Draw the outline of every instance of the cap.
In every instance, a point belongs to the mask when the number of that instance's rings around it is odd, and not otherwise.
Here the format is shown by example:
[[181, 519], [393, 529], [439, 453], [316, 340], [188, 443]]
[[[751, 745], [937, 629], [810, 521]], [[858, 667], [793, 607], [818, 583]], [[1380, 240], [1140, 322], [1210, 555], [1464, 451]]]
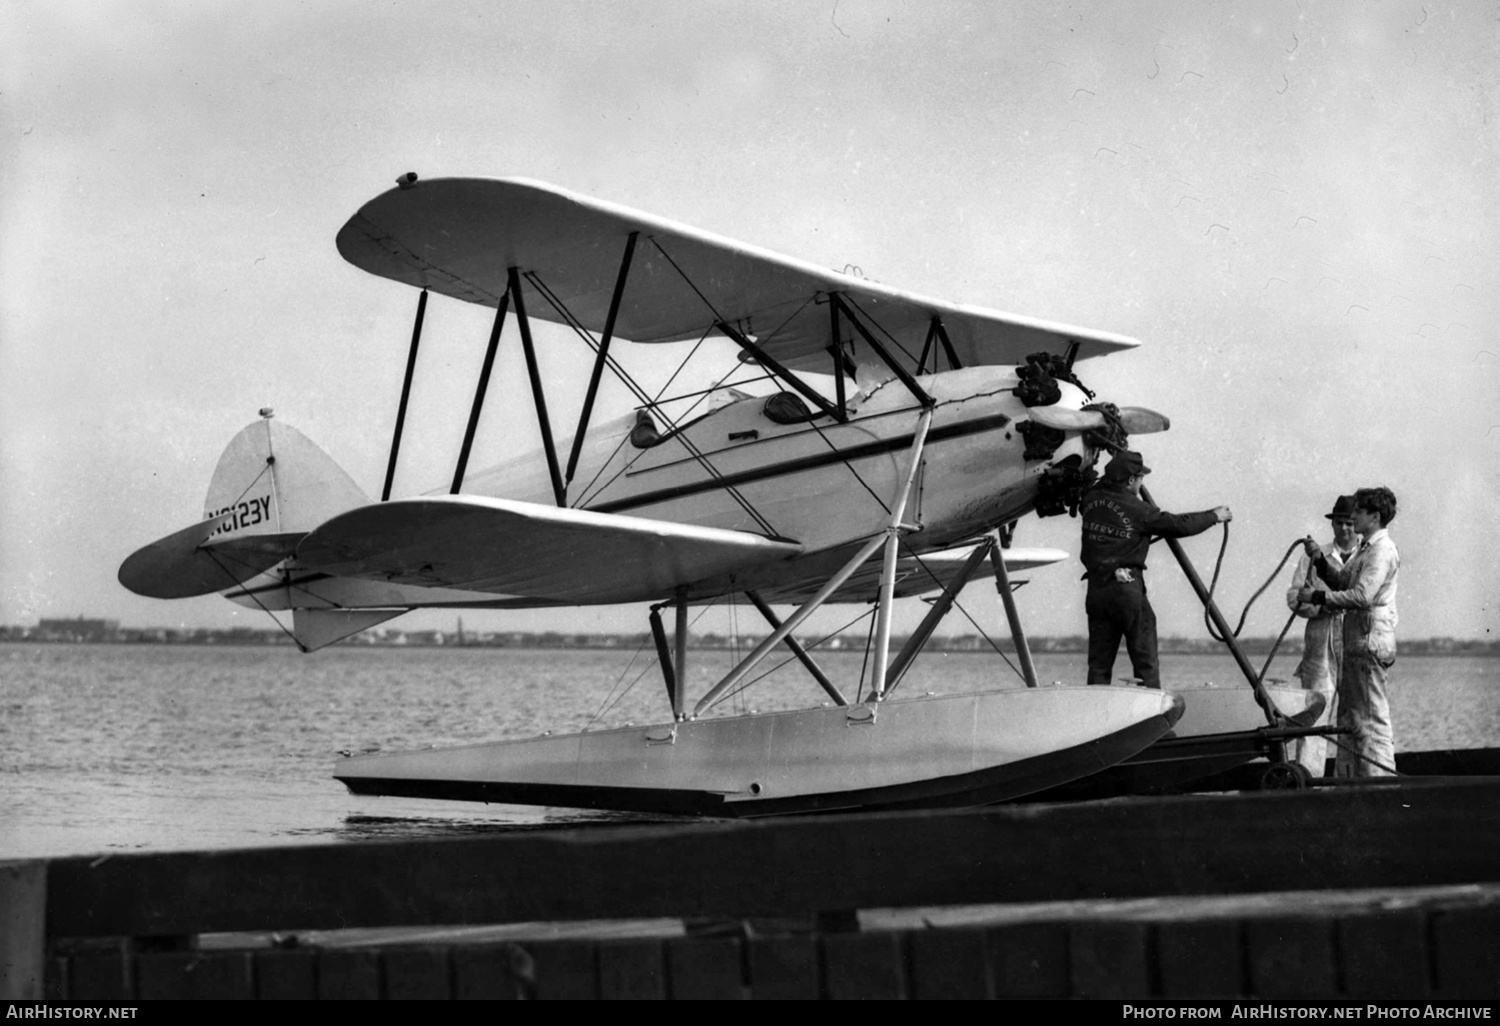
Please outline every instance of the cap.
[[1344, 520], [1351, 519], [1356, 507], [1354, 495], [1342, 495], [1337, 498], [1331, 513], [1325, 515], [1328, 520]]
[[1105, 469], [1103, 476], [1105, 480], [1116, 481], [1122, 481], [1134, 476], [1145, 475], [1151, 472], [1149, 468], [1145, 467], [1140, 453], [1130, 450], [1121, 450], [1112, 457]]

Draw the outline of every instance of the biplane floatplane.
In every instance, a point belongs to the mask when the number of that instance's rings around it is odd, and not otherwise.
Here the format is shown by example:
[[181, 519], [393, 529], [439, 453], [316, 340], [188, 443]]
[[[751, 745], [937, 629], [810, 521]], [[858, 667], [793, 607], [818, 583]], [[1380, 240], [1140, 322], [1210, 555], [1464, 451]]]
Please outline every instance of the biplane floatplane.
[[[671, 708], [659, 726], [606, 729], [425, 751], [344, 757], [334, 772], [355, 793], [712, 815], [752, 815], [830, 809], [986, 804], [1056, 786], [1125, 760], [1167, 733], [1183, 712], [1181, 697], [1143, 688], [1036, 687], [1010, 595], [1009, 571], [1060, 561], [1062, 551], [1008, 548], [1010, 528], [1027, 512], [1060, 513], [1076, 503], [1099, 453], [1169, 424], [1155, 412], [1098, 403], [1075, 373], [1080, 362], [1139, 344], [1130, 338], [923, 298], [529, 180], [418, 179], [408, 174], [346, 222], [337, 249], [355, 267], [421, 290], [382, 501], [376, 502], [304, 435], [266, 415], [232, 439], [211, 480], [204, 520], [139, 550], [121, 565], [120, 581], [139, 594], [173, 599], [219, 592], [241, 605], [292, 612], [294, 638], [311, 651], [417, 607], [504, 608], [648, 602]], [[442, 494], [389, 498], [425, 306], [432, 292], [497, 311], [452, 485]], [[893, 689], [960, 589], [987, 564], [998, 579], [1030, 687], [892, 700]], [[610, 347], [705, 339], [730, 339], [744, 367], [774, 383], [768, 395], [720, 389], [711, 403], [672, 418], [623, 371]], [[471, 475], [466, 468], [499, 338], [508, 318], [518, 327], [542, 440], [541, 451]], [[774, 627], [764, 641], [690, 705], [685, 653], [687, 607], [738, 593], [749, 597]], [[840, 692], [792, 635], [813, 611], [830, 601], [874, 604], [869, 676], [856, 695]], [[774, 647], [785, 644], [807, 665], [832, 702], [794, 712], [707, 715]], [[534, 347], [533, 318], [567, 326], [594, 352], [575, 434], [555, 439]], [[639, 406], [620, 419], [590, 424], [602, 374], [609, 369], [636, 393]], [[889, 653], [893, 601], [935, 592], [927, 618], [898, 654]], [[676, 609], [675, 652], [659, 612]], [[796, 609], [778, 620], [774, 604]]]

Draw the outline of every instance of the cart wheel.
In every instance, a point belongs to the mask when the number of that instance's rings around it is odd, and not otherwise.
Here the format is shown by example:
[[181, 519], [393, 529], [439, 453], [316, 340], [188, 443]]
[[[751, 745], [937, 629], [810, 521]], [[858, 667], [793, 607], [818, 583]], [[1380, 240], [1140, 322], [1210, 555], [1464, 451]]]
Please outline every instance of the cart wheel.
[[1300, 764], [1288, 762], [1277, 762], [1270, 765], [1261, 776], [1260, 785], [1261, 790], [1298, 790], [1307, 789], [1311, 784], [1311, 774]]

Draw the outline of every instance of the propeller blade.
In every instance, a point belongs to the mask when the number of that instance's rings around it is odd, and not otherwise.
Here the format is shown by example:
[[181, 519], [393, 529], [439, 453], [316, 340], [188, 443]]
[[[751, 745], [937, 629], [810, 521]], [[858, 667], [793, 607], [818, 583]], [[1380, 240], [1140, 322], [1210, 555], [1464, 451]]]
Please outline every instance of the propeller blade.
[[1119, 411], [1121, 422], [1127, 432], [1132, 435], [1163, 432], [1170, 428], [1169, 417], [1148, 409], [1137, 407], [1121, 407]]
[[[1100, 429], [1106, 426], [1106, 417], [1098, 410], [1077, 410], [1051, 406], [1031, 408], [1030, 413], [1031, 419], [1040, 425], [1062, 431], [1075, 432]], [[1119, 412], [1121, 424], [1129, 435], [1155, 433], [1168, 430], [1170, 426], [1169, 418], [1146, 408], [1134, 407], [1120, 407]]]
[[1029, 411], [1032, 421], [1045, 427], [1068, 432], [1078, 432], [1102, 428], [1107, 424], [1103, 414], [1097, 411], [1084, 411], [1052, 406], [1033, 408]]

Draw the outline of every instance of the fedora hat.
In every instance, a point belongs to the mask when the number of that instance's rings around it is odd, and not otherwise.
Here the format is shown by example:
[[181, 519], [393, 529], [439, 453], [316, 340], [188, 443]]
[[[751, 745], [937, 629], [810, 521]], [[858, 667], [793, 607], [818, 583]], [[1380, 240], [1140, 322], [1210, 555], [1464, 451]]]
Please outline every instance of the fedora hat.
[[1336, 500], [1332, 512], [1324, 516], [1329, 520], [1346, 520], [1351, 519], [1355, 510], [1355, 497], [1351, 495], [1341, 495]]
[[1121, 450], [1114, 455], [1105, 468], [1103, 476], [1105, 480], [1116, 481], [1122, 481], [1134, 476], [1146, 475], [1151, 472], [1149, 468], [1145, 467], [1140, 453], [1130, 450]]

